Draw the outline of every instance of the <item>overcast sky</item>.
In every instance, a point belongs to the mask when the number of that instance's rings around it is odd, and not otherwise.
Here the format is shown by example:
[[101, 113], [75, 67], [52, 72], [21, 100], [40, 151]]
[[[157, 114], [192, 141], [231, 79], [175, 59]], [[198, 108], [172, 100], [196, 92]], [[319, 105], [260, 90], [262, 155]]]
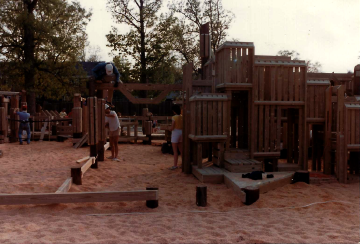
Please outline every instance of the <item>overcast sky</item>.
[[[222, 0], [224, 8], [231, 11], [236, 15], [229, 31], [229, 41], [233, 38], [247, 42], [255, 42], [255, 55], [275, 55], [280, 50], [296, 50], [302, 59], [318, 61], [322, 64], [322, 72], [333, 72], [344, 73], [353, 69], [356, 64], [360, 63], [358, 56], [360, 56], [360, 0], [244, 0]], [[88, 11], [91, 7], [93, 14], [92, 19], [87, 28], [88, 40], [91, 46], [99, 46], [101, 50], [101, 56], [104, 61], [111, 61], [110, 48], [106, 47], [107, 41], [105, 35], [109, 33], [112, 26], [116, 25], [107, 9], [107, 0], [78, 0]], [[125, 26], [120, 28], [124, 33], [128, 30]], [[164, 0], [162, 4], [167, 5], [168, 1]]]

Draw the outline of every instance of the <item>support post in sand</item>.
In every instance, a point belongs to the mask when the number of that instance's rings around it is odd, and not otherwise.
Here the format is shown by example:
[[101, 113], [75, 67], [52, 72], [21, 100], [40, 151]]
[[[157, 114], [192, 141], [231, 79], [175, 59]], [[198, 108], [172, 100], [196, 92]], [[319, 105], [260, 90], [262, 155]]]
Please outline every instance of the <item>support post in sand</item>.
[[[158, 200], [146, 200], [146, 206], [149, 208], [157, 208], [158, 206]], [[154, 190], [158, 191], [159, 188], [157, 187], [152, 186], [148, 186], [147, 185], [146, 190]]]
[[89, 120], [88, 118], [89, 124], [89, 130], [88, 132], [89, 136], [88, 143], [90, 146], [90, 157], [95, 157], [95, 163], [90, 167], [93, 168], [98, 168], [98, 158], [97, 160], [98, 152], [97, 148], [98, 144], [98, 123], [97, 102], [97, 98], [95, 97], [92, 97], [88, 98], [88, 107], [89, 113], [88, 111]]
[[255, 202], [259, 199], [260, 192], [258, 187], [253, 186], [249, 186], [243, 189], [246, 195], [246, 199], [245, 203], [246, 205], [250, 205]]
[[300, 182], [304, 182], [308, 184], [310, 183], [309, 178], [310, 178], [309, 175], [309, 171], [303, 170], [299, 170], [295, 172], [294, 177], [292, 183]]
[[196, 204], [197, 206], [206, 207], [207, 203], [207, 186], [197, 186], [196, 189]]

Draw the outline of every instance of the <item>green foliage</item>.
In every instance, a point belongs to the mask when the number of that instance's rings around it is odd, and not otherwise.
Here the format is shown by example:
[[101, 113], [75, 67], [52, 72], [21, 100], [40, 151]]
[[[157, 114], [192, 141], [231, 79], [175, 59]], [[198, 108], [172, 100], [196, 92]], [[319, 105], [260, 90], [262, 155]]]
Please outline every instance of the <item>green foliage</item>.
[[230, 11], [224, 9], [221, 0], [173, 0], [169, 7], [181, 20], [176, 23], [175, 34], [175, 44], [174, 42], [175, 49], [183, 58], [188, 63], [193, 61], [195, 69], [200, 68], [200, 62], [199, 55], [200, 51], [199, 36], [201, 25], [209, 23], [211, 39], [211, 46], [213, 54], [227, 38], [227, 32], [234, 17], [234, 14]]
[[[130, 27], [130, 31], [124, 34], [114, 27], [107, 37], [109, 43], [108, 46], [112, 48], [112, 52], [116, 55], [114, 61], [125, 73], [123, 80], [125, 82], [158, 83], [174, 83], [176, 75], [172, 73], [175, 68], [174, 65], [176, 61], [173, 51], [173, 40], [172, 29], [176, 20], [173, 16], [157, 15], [163, 1], [155, 0], [140, 0], [138, 1], [108, 0], [109, 9], [118, 23], [126, 24]], [[129, 59], [134, 64], [130, 65]]]
[[[90, 19], [91, 15], [76, 2], [69, 3], [61, 0], [33, 1], [35, 7], [30, 14], [28, 8], [30, 0], [0, 0], [0, 34], [1, 38], [0, 51], [0, 61], [11, 67], [11, 70], [3, 69], [0, 71], [5, 77], [2, 82], [12, 89], [20, 90], [25, 88], [34, 91], [39, 97], [43, 96], [47, 98], [57, 99], [69, 94], [84, 91], [85, 85], [84, 79], [85, 73], [81, 67], [75, 67], [81, 56], [85, 47], [87, 36], [85, 30], [86, 26]], [[25, 62], [25, 50], [28, 36], [23, 32], [25, 27], [28, 27], [28, 32], [33, 36], [34, 60]], [[34, 84], [25, 84], [24, 79], [25, 74], [30, 68], [35, 79]]]

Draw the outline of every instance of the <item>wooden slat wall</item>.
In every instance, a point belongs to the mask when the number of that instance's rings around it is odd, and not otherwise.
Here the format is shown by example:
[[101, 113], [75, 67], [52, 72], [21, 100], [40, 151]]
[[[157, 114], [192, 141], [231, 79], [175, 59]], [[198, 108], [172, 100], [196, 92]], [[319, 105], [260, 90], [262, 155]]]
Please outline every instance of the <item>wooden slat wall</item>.
[[359, 125], [360, 121], [360, 109], [353, 109], [345, 108], [344, 119], [344, 123], [345, 129], [344, 127], [345, 135], [345, 141], [346, 145], [353, 144], [360, 144], [360, 139], [359, 135], [360, 131]]
[[216, 53], [216, 75], [218, 79], [218, 84], [225, 83], [251, 83], [252, 79], [254, 66], [253, 67], [254, 57], [254, 49], [246, 47], [226, 47]]
[[307, 100], [307, 118], [325, 118], [325, 93], [326, 89], [330, 86], [318, 85], [309, 85], [308, 83], [307, 87], [308, 91]]
[[[258, 97], [260, 98], [263, 96], [261, 95], [264, 91], [264, 101], [305, 101], [305, 85], [306, 75], [305, 68], [301, 67], [295, 67], [278, 65], [270, 66], [264, 66], [257, 64], [254, 69], [256, 78], [257, 84], [253, 86], [253, 90], [258, 91]], [[262, 101], [261, 99], [258, 100]]]
[[228, 101], [220, 101], [215, 99], [214, 101], [209, 100], [205, 101], [198, 101], [196, 100], [190, 101], [191, 107], [191, 115], [192, 119], [191, 124], [190, 134], [199, 136], [206, 135], [223, 135], [226, 131], [227, 127], [226, 123], [228, 117], [227, 113], [227, 105]]

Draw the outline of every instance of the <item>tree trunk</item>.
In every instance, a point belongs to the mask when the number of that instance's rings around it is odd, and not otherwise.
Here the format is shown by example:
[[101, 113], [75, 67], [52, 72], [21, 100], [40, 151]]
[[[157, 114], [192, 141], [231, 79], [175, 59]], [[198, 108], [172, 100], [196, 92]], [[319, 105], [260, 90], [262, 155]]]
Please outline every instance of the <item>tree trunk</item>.
[[[147, 83], [146, 68], [145, 43], [145, 36], [144, 9], [144, 0], [140, 0], [140, 22], [141, 48], [141, 61], [141, 72], [140, 83]], [[140, 91], [140, 97], [144, 97], [143, 98], [147, 97], [147, 91]]]
[[25, 83], [25, 88], [28, 94], [28, 101], [27, 99], [28, 106], [28, 110], [32, 115], [36, 113], [35, 92], [35, 57], [34, 28], [34, 14], [33, 12], [37, 4], [37, 0], [23, 0], [24, 6], [24, 12], [26, 13], [26, 17], [23, 26], [24, 30], [23, 34], [24, 50], [24, 58], [23, 62]]

